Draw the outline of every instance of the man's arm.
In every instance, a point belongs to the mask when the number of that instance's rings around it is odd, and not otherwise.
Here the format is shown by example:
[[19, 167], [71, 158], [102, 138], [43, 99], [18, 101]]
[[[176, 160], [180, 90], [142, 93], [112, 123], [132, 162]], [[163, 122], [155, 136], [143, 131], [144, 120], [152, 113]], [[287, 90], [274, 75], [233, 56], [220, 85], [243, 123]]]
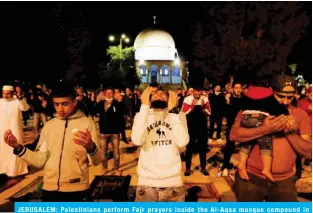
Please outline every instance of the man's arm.
[[49, 154], [47, 146], [47, 142], [45, 139], [44, 132], [44, 128], [42, 132], [41, 132], [39, 141], [36, 150], [38, 151], [32, 151], [21, 145], [15, 147], [13, 153], [17, 155], [19, 157], [26, 161], [30, 164], [37, 168], [41, 168], [44, 167], [49, 156]]
[[286, 126], [287, 117], [283, 115], [279, 116], [275, 118], [267, 118], [263, 123], [261, 126], [254, 128], [245, 128], [240, 126], [241, 119], [242, 115], [242, 112], [239, 112], [236, 117], [235, 121], [231, 129], [230, 134], [230, 139], [231, 141], [235, 141], [241, 143], [249, 142], [250, 141], [261, 137], [265, 135], [270, 134], [284, 130]]
[[169, 119], [171, 124], [172, 130], [173, 133], [176, 139], [174, 141], [179, 148], [184, 147], [188, 144], [189, 140], [188, 128], [187, 127], [186, 115], [183, 113], [176, 114], [174, 113], [169, 113]]
[[25, 98], [23, 97], [22, 97], [18, 99], [18, 104], [21, 111], [26, 111], [30, 109], [30, 107], [27, 102]]
[[[193, 110], [195, 105], [195, 102], [192, 96], [192, 100], [191, 102], [190, 100], [191, 96], [189, 96], [185, 98], [183, 102], [182, 109], [181, 111], [185, 114], [187, 115], [188, 114]], [[190, 104], [189, 102], [190, 101]]]
[[291, 145], [296, 153], [305, 158], [312, 158], [312, 148], [311, 135], [300, 135], [296, 133], [293, 133], [286, 136]]
[[[312, 158], [312, 142], [311, 131], [310, 122], [311, 122], [308, 115], [302, 110], [299, 114], [299, 120], [298, 127], [299, 131], [295, 131], [290, 134], [286, 134], [286, 137], [296, 153], [305, 158]], [[293, 120], [296, 125], [296, 120]]]
[[132, 141], [135, 145], [140, 146], [144, 144], [146, 139], [147, 133], [147, 129], [146, 131], [147, 125], [147, 119], [149, 111], [149, 105], [143, 104], [142, 103], [140, 110], [135, 116], [132, 129], [131, 137]]
[[90, 152], [87, 151], [88, 155], [89, 158], [92, 164], [93, 165], [95, 166], [99, 165], [102, 161], [102, 153], [100, 149], [99, 151], [99, 139], [96, 127], [93, 121], [90, 118], [91, 126], [91, 130], [90, 130], [92, 141], [94, 142], [95, 146], [93, 150], [90, 150]]

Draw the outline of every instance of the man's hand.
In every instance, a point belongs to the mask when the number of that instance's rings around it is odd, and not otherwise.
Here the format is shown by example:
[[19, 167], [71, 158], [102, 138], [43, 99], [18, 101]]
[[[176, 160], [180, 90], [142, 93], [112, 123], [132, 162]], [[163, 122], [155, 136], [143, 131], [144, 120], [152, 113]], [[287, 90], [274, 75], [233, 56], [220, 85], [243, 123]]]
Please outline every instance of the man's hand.
[[170, 110], [176, 107], [177, 107], [178, 103], [178, 98], [177, 93], [173, 91], [169, 91], [169, 97], [168, 106], [168, 110]]
[[285, 115], [281, 115], [277, 117], [272, 116], [268, 116], [264, 121], [263, 125], [265, 126], [265, 134], [270, 134], [282, 131], [287, 127], [287, 123], [288, 117]]
[[41, 105], [42, 105], [43, 108], [46, 108], [47, 106], [47, 101], [45, 100], [43, 100]]
[[294, 132], [296, 132], [298, 129], [298, 124], [294, 116], [290, 115], [286, 117], [288, 118], [287, 120], [287, 124], [285, 129], [284, 130], [285, 133], [288, 134]]
[[74, 135], [73, 139], [74, 143], [75, 143], [84, 147], [85, 149], [86, 147], [87, 152], [92, 152], [93, 149], [94, 151], [95, 146], [94, 142], [92, 140], [91, 135], [89, 131], [90, 130], [82, 131], [77, 130], [79, 131], [74, 131]]
[[230, 98], [231, 94], [229, 93], [228, 92], [225, 96], [226, 103], [229, 104], [230, 104]]
[[153, 89], [153, 88], [149, 86], [149, 87], [146, 88], [143, 92], [141, 96], [141, 100], [142, 104], [150, 106], [150, 96]]
[[4, 135], [4, 140], [6, 144], [13, 148], [17, 148], [20, 144], [18, 143], [17, 138], [13, 135], [11, 130], [7, 130]]
[[83, 97], [82, 96], [78, 96], [77, 95], [76, 100], [81, 101], [83, 100]]

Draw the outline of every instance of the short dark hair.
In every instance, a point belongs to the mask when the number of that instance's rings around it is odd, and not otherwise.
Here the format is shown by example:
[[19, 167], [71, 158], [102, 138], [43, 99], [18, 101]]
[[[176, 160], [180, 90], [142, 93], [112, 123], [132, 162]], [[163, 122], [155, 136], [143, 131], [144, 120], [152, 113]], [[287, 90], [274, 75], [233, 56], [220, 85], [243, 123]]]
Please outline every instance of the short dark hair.
[[109, 87], [105, 89], [105, 91], [110, 90], [112, 90], [114, 94], [115, 90], [111, 87]]
[[242, 87], [242, 83], [237, 81], [238, 82], [234, 81], [232, 85], [232, 88], [234, 88], [236, 84], [240, 84]]
[[60, 84], [55, 84], [52, 90], [52, 97], [55, 98], [71, 98], [73, 101], [76, 97], [76, 92], [72, 86], [68, 84], [64, 83], [58, 83]]

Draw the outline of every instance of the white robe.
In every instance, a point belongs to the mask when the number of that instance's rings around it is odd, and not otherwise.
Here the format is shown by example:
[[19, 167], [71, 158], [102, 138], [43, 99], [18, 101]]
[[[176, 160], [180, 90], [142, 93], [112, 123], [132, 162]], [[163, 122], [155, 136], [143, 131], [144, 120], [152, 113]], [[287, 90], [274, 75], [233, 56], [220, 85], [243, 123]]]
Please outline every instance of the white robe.
[[26, 161], [25, 161], [13, 154], [13, 149], [4, 142], [4, 132], [10, 129], [17, 139], [20, 144], [23, 144], [23, 136], [22, 115], [22, 111], [28, 111], [29, 107], [25, 99], [20, 100], [16, 99], [12, 99], [8, 101], [0, 98], [0, 174], [4, 173], [9, 176], [12, 177], [28, 173], [27, 165]]

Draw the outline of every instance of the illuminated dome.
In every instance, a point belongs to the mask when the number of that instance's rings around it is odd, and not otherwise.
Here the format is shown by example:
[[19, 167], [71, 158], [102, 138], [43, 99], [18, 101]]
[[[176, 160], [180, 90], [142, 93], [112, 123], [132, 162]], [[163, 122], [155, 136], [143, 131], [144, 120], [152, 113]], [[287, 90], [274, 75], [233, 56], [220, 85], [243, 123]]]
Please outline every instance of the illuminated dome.
[[174, 60], [177, 53], [177, 51], [175, 47], [175, 43], [173, 37], [167, 32], [163, 30], [159, 29], [150, 28], [145, 30], [139, 33], [139, 34], [136, 38], [134, 43], [135, 57], [136, 60]]

